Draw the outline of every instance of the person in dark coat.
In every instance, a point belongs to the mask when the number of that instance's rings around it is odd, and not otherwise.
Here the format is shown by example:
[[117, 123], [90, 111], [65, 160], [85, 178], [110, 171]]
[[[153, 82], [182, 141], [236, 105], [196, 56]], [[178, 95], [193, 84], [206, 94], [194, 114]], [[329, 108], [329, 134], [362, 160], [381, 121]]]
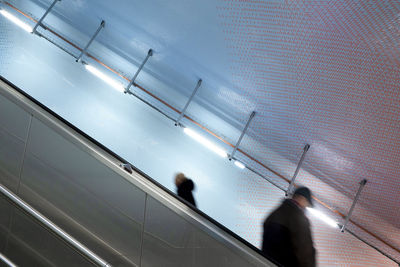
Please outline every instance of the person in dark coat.
[[177, 187], [177, 192], [178, 196], [179, 196], [187, 201], [196, 207], [196, 203], [193, 196], [192, 191], [193, 191], [195, 187], [194, 182], [186, 177], [185, 177], [183, 173], [178, 173], [175, 177], [175, 183]]
[[312, 204], [311, 191], [305, 187], [299, 187], [294, 193], [291, 199], [285, 199], [280, 206], [267, 217], [263, 225], [263, 233], [262, 252], [267, 257], [286, 267], [312, 267], [316, 266], [316, 251], [314, 247], [310, 228], [310, 224], [305, 214], [305, 208], [313, 205]]

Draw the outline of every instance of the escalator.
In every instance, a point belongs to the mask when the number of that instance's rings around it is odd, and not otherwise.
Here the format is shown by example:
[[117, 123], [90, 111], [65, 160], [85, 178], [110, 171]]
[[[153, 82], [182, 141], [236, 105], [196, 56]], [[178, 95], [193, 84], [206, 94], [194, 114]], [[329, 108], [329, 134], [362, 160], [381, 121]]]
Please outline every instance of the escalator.
[[0, 230], [2, 234], [1, 240], [4, 254], [0, 254], [0, 266], [8, 266], [12, 267], [17, 266], [98, 266], [109, 267], [110, 265], [103, 259], [53, 223], [5, 187], [0, 184], [0, 208], [2, 216], [2, 222], [0, 225]]
[[[199, 210], [189, 205], [173, 193], [139, 170], [134, 168], [132, 175], [123, 169], [120, 165], [129, 163], [63, 119], [3, 78], [0, 80], [0, 184], [71, 236], [111, 266], [276, 266], [261, 255], [259, 250]], [[56, 235], [8, 200], [3, 196], [0, 200], [0, 253], [19, 266], [81, 266], [102, 265], [89, 259], [84, 254]]]

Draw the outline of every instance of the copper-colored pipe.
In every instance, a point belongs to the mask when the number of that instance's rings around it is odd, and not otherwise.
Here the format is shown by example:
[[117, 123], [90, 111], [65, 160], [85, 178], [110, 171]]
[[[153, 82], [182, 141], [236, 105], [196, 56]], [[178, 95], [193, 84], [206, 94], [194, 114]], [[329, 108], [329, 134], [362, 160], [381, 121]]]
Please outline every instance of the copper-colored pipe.
[[[237, 150], [250, 159], [262, 166], [266, 169], [290, 184], [290, 180], [285, 177], [277, 172], [273, 170], [261, 162], [239, 148]], [[234, 145], [228, 141], [224, 139], [209, 129], [201, 124], [190, 117], [186, 115], [183, 116], [199, 127], [220, 140], [229, 146], [234, 147]], [[375, 234], [366, 229], [362, 226], [350, 219], [349, 221], [357, 227], [369, 234], [381, 242], [399, 253], [400, 253], [400, 250], [381, 238]], [[134, 85], [139, 88], [146, 93], [162, 103], [177, 113], [181, 112], [176, 108], [166, 102], [138, 84]], [[88, 53], [87, 55], [101, 65], [127, 81], [130, 81], [130, 79], [109, 66], [100, 60]], [[50, 32], [69, 44], [80, 51], [83, 49], [76, 45], [53, 30], [43, 25], [42, 25], [44, 29], [48, 30]], [[336, 210], [317, 198], [318, 197], [313, 196], [313, 199], [325, 207], [343, 218], [347, 217], [341, 212]], [[37, 20], [15, 7], [11, 3], [5, 2], [7, 5], [34, 22], [37, 23]]]
[[39, 21], [35, 19], [34, 18], [27, 14], [15, 7], [11, 4], [6, 1], [4, 1], [4, 3], [13, 9], [29, 19], [35, 22], [36, 23]]

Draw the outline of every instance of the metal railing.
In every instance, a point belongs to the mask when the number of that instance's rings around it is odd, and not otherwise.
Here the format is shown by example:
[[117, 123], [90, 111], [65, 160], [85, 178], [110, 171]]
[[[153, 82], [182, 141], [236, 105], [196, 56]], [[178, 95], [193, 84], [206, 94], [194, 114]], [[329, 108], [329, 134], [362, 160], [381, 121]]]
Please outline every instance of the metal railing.
[[[92, 262], [100, 266], [109, 267], [112, 266], [81, 243], [67, 233], [29, 205], [5, 187], [0, 184], [0, 193], [7, 197], [10, 201], [18, 207], [37, 220], [46, 228], [52, 232], [71, 246], [79, 252], [79, 253]], [[0, 254], [0, 259], [9, 261], [8, 259]], [[11, 266], [16, 266], [9, 263], [4, 261]]]
[[0, 253], [0, 262], [2, 261], [4, 263], [8, 266], [11, 267], [17, 267], [17, 265], [15, 264], [5, 256], [4, 255]]

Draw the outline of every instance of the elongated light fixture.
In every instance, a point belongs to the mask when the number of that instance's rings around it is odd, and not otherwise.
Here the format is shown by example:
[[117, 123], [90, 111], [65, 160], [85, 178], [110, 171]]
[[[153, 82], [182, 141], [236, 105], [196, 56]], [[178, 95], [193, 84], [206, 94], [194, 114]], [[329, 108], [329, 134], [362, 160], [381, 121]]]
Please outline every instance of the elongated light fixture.
[[188, 128], [185, 127], [184, 130], [185, 133], [197, 141], [216, 153], [222, 157], [226, 157], [228, 156], [226, 152], [224, 150], [205, 138], [194, 131], [192, 129]]
[[307, 211], [314, 216], [319, 219], [323, 221], [327, 224], [332, 227], [337, 228], [339, 227], [338, 223], [320, 211], [316, 209], [312, 208], [307, 208]]
[[243, 169], [245, 168], [245, 165], [242, 163], [236, 160], [235, 159], [234, 163], [238, 168]]
[[30, 33], [32, 32], [33, 28], [24, 22], [19, 19], [15, 16], [3, 9], [1, 9], [0, 12], [2, 15], [14, 23], [21, 28]]
[[90, 65], [85, 65], [85, 68], [90, 72], [102, 80], [115, 89], [120, 92], [124, 92], [125, 90], [124, 86], [120, 83], [116, 81], [94, 67]]

